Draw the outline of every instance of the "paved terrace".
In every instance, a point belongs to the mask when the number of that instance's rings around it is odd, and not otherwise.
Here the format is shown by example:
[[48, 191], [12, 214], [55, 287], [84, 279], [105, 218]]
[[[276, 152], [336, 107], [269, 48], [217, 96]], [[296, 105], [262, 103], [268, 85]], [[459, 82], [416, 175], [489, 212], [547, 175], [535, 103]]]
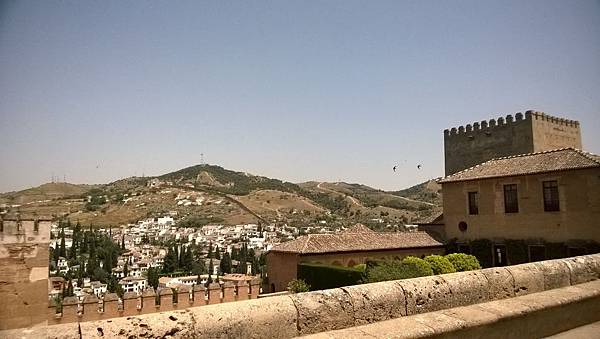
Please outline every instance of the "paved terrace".
[[448, 337], [541, 337], [556, 334], [600, 320], [600, 254], [570, 258], [411, 279], [352, 286], [327, 290], [205, 306], [173, 311], [95, 321], [54, 325], [25, 330], [14, 330], [0, 335], [15, 337], [23, 336], [57, 338], [91, 338], [99, 336], [129, 338], [141, 337], [206, 338], [288, 338], [313, 334], [318, 338], [389, 337], [405, 338]]

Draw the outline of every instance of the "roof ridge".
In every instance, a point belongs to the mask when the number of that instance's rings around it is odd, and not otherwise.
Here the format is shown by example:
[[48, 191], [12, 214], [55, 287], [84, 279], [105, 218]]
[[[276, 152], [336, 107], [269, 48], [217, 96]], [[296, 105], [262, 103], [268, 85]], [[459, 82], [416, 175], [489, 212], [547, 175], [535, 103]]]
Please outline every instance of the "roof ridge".
[[[573, 149], [577, 152], [586, 158], [600, 165], [600, 155], [585, 151], [577, 149]], [[598, 159], [594, 158], [597, 157], [598, 157]]]
[[[543, 154], [558, 152], [558, 151], [571, 150], [575, 151], [585, 156], [583, 153], [585, 152], [573, 147], [565, 147], [563, 148], [554, 149], [548, 150], [512, 155], [501, 157], [497, 157], [472, 166], [452, 174], [445, 177], [440, 180], [442, 182], [446, 179], [466, 172], [494, 161], [510, 159], [536, 155]], [[585, 157], [589, 159], [600, 164], [600, 162], [587, 156]]]

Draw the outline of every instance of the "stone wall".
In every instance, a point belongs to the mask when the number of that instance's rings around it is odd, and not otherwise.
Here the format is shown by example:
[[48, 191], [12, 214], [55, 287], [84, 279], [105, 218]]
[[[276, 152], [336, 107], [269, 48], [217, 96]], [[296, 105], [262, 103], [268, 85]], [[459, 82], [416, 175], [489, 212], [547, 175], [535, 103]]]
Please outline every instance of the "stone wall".
[[449, 175], [494, 158], [528, 153], [567, 147], [582, 148], [579, 122], [571, 120], [554, 117], [541, 112], [527, 111], [524, 116], [520, 113], [496, 119], [487, 120], [445, 130], [444, 135], [445, 167], [445, 174]]
[[210, 284], [207, 288], [201, 285], [195, 285], [191, 287], [183, 286], [174, 293], [171, 288], [158, 289], [158, 296], [153, 289], [145, 290], [140, 296], [132, 292], [126, 292], [122, 299], [113, 293], [106, 294], [102, 300], [94, 296], [87, 296], [82, 302], [76, 297], [68, 297], [63, 300], [62, 314], [57, 309], [54, 305], [47, 305], [48, 324], [62, 324], [66, 323], [91, 321], [121, 317], [128, 317], [159, 312], [182, 310], [193, 307], [254, 299], [258, 297], [260, 286], [260, 279], [255, 279], [251, 281], [226, 282], [222, 285], [215, 283]]
[[[154, 336], [224, 338], [238, 337], [251, 338], [287, 338], [362, 325], [391, 319], [523, 296], [545, 291], [586, 283], [600, 278], [600, 254], [584, 256], [504, 267], [418, 278], [361, 285], [239, 302], [189, 308], [183, 311], [173, 311], [98, 321], [48, 326], [47, 338], [79, 338], [79, 331], [87, 336], [100, 335], [111, 337], [145, 337]], [[543, 312], [543, 304], [534, 297], [528, 301]], [[574, 288], [572, 294], [577, 295], [581, 289]], [[497, 312], [511, 312], [510, 308]], [[550, 316], [547, 321], [558, 321]], [[511, 316], [520, 317], [518, 311]]]
[[5, 218], [0, 220], [0, 330], [28, 327], [46, 324], [46, 310], [48, 303], [47, 285], [48, 281], [48, 265], [50, 220], [22, 220], [18, 218], [12, 219]]

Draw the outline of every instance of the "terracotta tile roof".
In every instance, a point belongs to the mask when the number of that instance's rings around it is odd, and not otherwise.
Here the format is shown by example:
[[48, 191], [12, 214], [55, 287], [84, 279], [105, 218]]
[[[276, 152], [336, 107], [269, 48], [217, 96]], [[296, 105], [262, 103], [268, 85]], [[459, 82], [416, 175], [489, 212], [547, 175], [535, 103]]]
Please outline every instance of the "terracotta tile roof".
[[443, 244], [435, 240], [425, 232], [404, 232], [392, 233], [362, 232], [352, 233], [344, 232], [336, 234], [311, 234], [300, 237], [292, 241], [282, 243], [272, 249], [271, 252], [283, 252], [305, 254], [364, 251], [397, 249], [430, 247], [436, 247], [443, 246]]
[[480, 179], [534, 174], [559, 171], [590, 168], [600, 167], [600, 156], [572, 148], [564, 148], [553, 150], [512, 156], [493, 159], [472, 167], [448, 176], [439, 181], [441, 183], [457, 182]]
[[358, 223], [344, 231], [344, 233], [373, 233], [374, 231], [362, 224]]

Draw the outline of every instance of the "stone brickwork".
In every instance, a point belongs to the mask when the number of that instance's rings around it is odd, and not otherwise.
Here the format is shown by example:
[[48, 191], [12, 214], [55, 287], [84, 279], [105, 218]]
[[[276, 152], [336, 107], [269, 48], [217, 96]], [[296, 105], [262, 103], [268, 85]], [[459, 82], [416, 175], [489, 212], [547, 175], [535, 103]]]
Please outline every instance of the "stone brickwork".
[[[591, 255], [504, 267], [402, 280], [352, 286], [327, 290], [197, 307], [182, 310], [129, 317], [114, 318], [109, 321], [98, 321], [48, 326], [47, 338], [79, 338], [79, 326], [84, 337], [98, 335], [123, 338], [140, 337], [267, 338], [289, 338], [378, 322], [374, 328], [385, 325], [388, 333], [400, 336], [419, 329], [424, 337], [435, 334], [445, 326], [459, 330], [469, 327], [481, 336], [488, 329], [502, 333], [515, 333], [529, 325], [538, 330], [546, 323], [551, 323], [558, 332], [569, 326], [577, 326], [600, 315], [597, 311], [600, 299], [600, 254]], [[397, 318], [412, 325], [407, 327], [388, 326], [388, 320]], [[467, 313], [462, 307], [472, 306], [478, 310]], [[353, 332], [353, 337], [365, 332]], [[468, 322], [470, 313], [472, 322]]]
[[582, 149], [581, 135], [579, 122], [571, 120], [554, 117], [541, 112], [527, 111], [524, 115], [518, 112], [515, 116], [509, 115], [495, 119], [488, 120], [444, 130], [445, 172], [446, 176], [494, 158], [549, 150], [568, 147]]
[[23, 220], [17, 218], [0, 218], [0, 330], [29, 327], [46, 324], [46, 310], [48, 306], [48, 265], [50, 225], [50, 221], [38, 219], [34, 220]]

